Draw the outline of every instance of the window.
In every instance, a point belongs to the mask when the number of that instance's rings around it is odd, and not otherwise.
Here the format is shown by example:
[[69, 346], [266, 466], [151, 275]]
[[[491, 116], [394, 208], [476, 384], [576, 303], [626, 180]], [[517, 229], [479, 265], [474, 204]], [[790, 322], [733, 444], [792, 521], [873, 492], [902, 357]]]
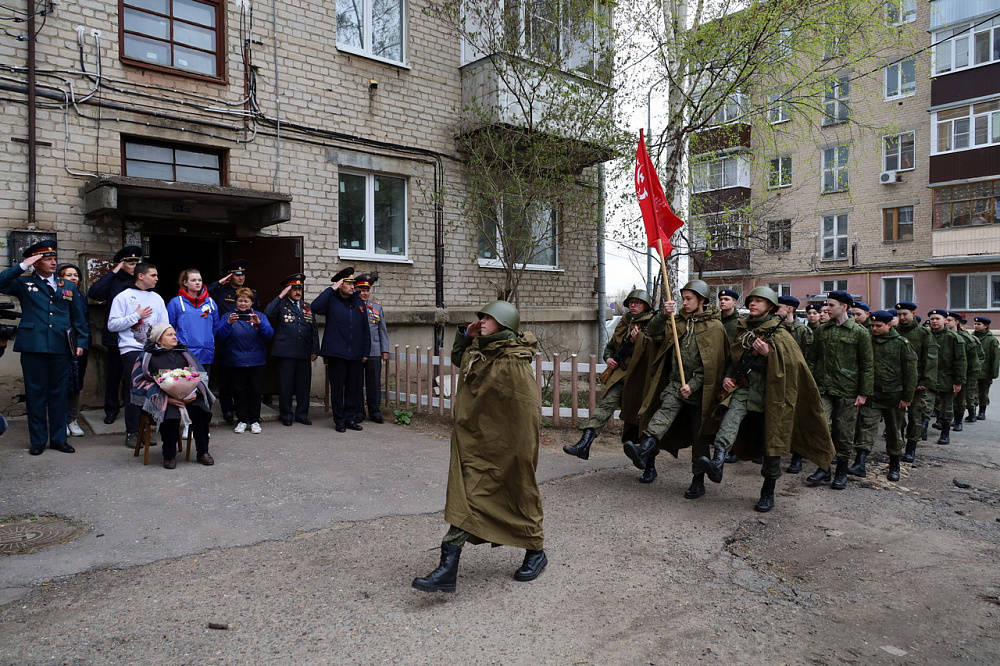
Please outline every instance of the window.
[[883, 209], [883, 240], [887, 242], [896, 241], [909, 240], [913, 239], [913, 206], [904, 206], [906, 207], [890, 208]]
[[934, 53], [934, 74], [937, 75], [987, 64], [1000, 60], [1000, 17], [996, 17], [991, 20], [981, 22], [977, 25], [962, 25], [933, 33]]
[[844, 145], [822, 150], [822, 193], [842, 192], [848, 190], [848, 171], [849, 147]]
[[822, 125], [826, 126], [846, 122], [850, 117], [848, 104], [850, 85], [850, 73], [844, 72], [827, 81], [823, 95], [823, 114]]
[[773, 36], [772, 60], [779, 61], [786, 59], [792, 55], [792, 29], [788, 27], [783, 27], [776, 31]]
[[221, 13], [224, 6], [221, 0], [121, 0], [120, 10], [121, 22], [121, 55], [123, 59], [175, 69], [211, 77], [221, 77], [225, 39], [220, 33]]
[[768, 288], [772, 289], [779, 297], [784, 296], [791, 296], [791, 284], [787, 282], [780, 283], [774, 282], [767, 283]]
[[405, 12], [403, 0], [337, 0], [337, 20], [336, 35], [338, 48], [365, 56], [381, 59], [400, 64], [404, 62]]
[[915, 162], [914, 155], [915, 133], [911, 131], [896, 135], [883, 137], [883, 171], [904, 171], [913, 169]]
[[934, 189], [934, 211], [933, 228], [938, 229], [976, 225], [995, 224], [1000, 216], [1000, 180], [992, 180]]
[[791, 170], [792, 166], [792, 158], [788, 156], [771, 159], [769, 164], [768, 187], [773, 189], [791, 186], [792, 182]]
[[772, 124], [776, 124], [789, 121], [788, 103], [781, 99], [780, 95], [776, 93], [772, 93], [768, 95], [768, 102], [767, 113], [768, 121]]
[[1000, 308], [1000, 274], [978, 273], [948, 276], [948, 308], [956, 310], [994, 310]]
[[162, 143], [151, 143], [125, 139], [124, 148], [125, 176], [169, 181], [215, 185], [223, 185], [223, 151]]
[[900, 25], [911, 22], [916, 21], [916, 0], [886, 0], [885, 7], [885, 20], [888, 25]]
[[916, 64], [914, 59], [908, 59], [888, 65], [884, 70], [885, 96], [886, 100], [890, 100], [913, 95], [916, 89]]
[[339, 244], [341, 257], [375, 258], [384, 260], [403, 259], [407, 258], [407, 179], [381, 174], [364, 174], [341, 171], [339, 175]]
[[822, 241], [822, 260], [827, 261], [848, 259], [848, 218], [847, 214], [823, 216], [822, 221], [821, 237]]
[[962, 150], [1000, 143], [1000, 99], [939, 111], [933, 116], [935, 145], [931, 147], [934, 153], [941, 153]]
[[787, 252], [791, 250], [791, 219], [783, 220], [771, 220], [766, 223], [767, 244], [766, 248], [768, 252]]
[[747, 222], [736, 213], [731, 211], [693, 216], [691, 220], [691, 249], [698, 251], [713, 251], [748, 248], [749, 228]]
[[728, 96], [721, 103], [710, 118], [708, 124], [713, 126], [727, 124], [735, 121], [744, 115], [744, 99], [742, 94], [734, 93]]
[[726, 157], [721, 159], [705, 160], [693, 163], [691, 168], [692, 174], [693, 192], [700, 192], [735, 187], [739, 186], [739, 174], [738, 161], [736, 157]]
[[914, 301], [914, 281], [913, 277], [907, 276], [905, 277], [886, 277], [882, 278], [882, 307], [887, 309], [895, 307], [895, 303], [902, 301]]
[[[486, 210], [481, 216], [482, 224], [479, 236], [479, 251], [480, 265], [500, 266], [505, 259], [512, 265], [524, 265], [530, 268], [558, 268], [558, 213], [551, 205], [535, 203], [520, 205], [502, 201], [497, 207]], [[498, 224], [497, 220], [503, 220], [502, 226]]]
[[717, 285], [709, 285], [709, 303], [718, 303], [718, 293], [722, 290], [730, 290], [740, 294], [743, 288], [742, 284], [721, 284]]
[[831, 291], [848, 291], [848, 279], [838, 279], [836, 280], [826, 280], [822, 281], [821, 292], [828, 293]]

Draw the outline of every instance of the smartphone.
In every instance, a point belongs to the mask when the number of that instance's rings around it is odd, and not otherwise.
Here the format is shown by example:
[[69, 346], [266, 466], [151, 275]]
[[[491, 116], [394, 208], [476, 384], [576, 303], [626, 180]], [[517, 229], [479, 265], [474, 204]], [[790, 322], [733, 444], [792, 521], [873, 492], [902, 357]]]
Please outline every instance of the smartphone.
[[252, 318], [250, 313], [237, 313], [237, 320], [240, 321], [252, 321]]

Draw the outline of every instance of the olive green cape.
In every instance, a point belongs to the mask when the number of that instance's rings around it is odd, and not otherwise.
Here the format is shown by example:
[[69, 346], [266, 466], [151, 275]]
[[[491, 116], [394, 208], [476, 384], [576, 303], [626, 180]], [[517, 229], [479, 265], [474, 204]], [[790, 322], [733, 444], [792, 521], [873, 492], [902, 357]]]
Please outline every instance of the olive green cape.
[[[624, 380], [619, 419], [627, 423], [638, 425], [640, 418], [639, 414], [648, 385], [650, 376], [649, 369], [653, 364], [659, 345], [647, 334], [647, 330], [641, 330], [634, 341], [635, 346], [626, 369], [619, 368], [614, 371], [605, 386], [601, 398], [617, 382]], [[615, 351], [620, 348], [630, 328], [634, 325], [646, 322], [654, 317], [654, 312], [647, 312], [633, 318], [628, 315], [622, 317], [608, 346], [613, 342]]]
[[535, 476], [539, 444], [540, 402], [530, 364], [537, 348], [537, 339], [529, 331], [518, 335], [507, 332], [493, 336], [476, 338], [461, 354], [461, 369], [455, 397], [455, 415], [445, 511], [446, 522], [471, 534], [470, 543], [491, 543], [536, 550], [542, 549], [543, 539], [541, 499]]
[[[743, 421], [732, 452], [742, 459], [751, 459], [763, 456], [782, 456], [794, 451], [823, 468], [829, 467], [835, 451], [826, 417], [822, 407], [819, 391], [796, 340], [785, 327], [771, 338], [767, 364], [763, 424], [759, 420], [759, 415], [750, 414]], [[742, 334], [747, 331], [745, 322], [741, 322], [731, 352], [734, 364], [738, 364], [743, 348], [739, 341]], [[758, 326], [754, 331], [762, 334], [766, 329], [780, 324], [780, 320], [776, 318]]]

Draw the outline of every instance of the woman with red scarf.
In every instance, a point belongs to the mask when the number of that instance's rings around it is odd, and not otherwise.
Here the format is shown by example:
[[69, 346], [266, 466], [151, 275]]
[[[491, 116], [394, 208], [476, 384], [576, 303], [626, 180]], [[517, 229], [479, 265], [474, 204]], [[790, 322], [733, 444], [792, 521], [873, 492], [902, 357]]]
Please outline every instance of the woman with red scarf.
[[178, 339], [203, 366], [207, 372], [214, 359], [215, 353], [215, 340], [213, 331], [219, 320], [219, 308], [211, 297], [203, 283], [202, 275], [198, 269], [186, 269], [179, 276], [179, 293], [167, 305], [168, 318], [171, 326], [175, 329]]

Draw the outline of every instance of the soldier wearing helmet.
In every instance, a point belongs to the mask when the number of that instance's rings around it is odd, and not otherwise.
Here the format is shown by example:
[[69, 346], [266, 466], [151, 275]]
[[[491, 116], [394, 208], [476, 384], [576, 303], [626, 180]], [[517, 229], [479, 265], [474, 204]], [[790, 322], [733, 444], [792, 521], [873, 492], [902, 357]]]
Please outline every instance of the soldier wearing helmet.
[[664, 344], [659, 352], [665, 367], [651, 383], [651, 389], [644, 403], [643, 415], [650, 415], [637, 445], [632, 440], [625, 443], [624, 450], [636, 467], [655, 477], [654, 459], [660, 449], [667, 449], [676, 457], [680, 448], [691, 446], [693, 479], [684, 496], [690, 500], [704, 495], [704, 475], [693, 465], [701, 456], [708, 454], [708, 436], [713, 435], [718, 425], [711, 415], [717, 403], [716, 397], [728, 359], [728, 339], [720, 320], [719, 307], [708, 304], [709, 287], [703, 280], [692, 280], [681, 289], [682, 311], [675, 314], [676, 303], [668, 300], [663, 312], [672, 317], [677, 333], [677, 346], [683, 369], [683, 378], [678, 364], [673, 335], [669, 330], [664, 333]]
[[[620, 320], [611, 338], [604, 349], [603, 357], [608, 368], [601, 377], [605, 387], [602, 397], [593, 414], [583, 425], [583, 433], [576, 445], [562, 447], [565, 453], [587, 460], [591, 445], [617, 409], [621, 408], [620, 417], [625, 424], [621, 442], [635, 438], [638, 433], [638, 412], [642, 402], [648, 369], [654, 358], [657, 346], [655, 340], [662, 338], [663, 318], [658, 319], [658, 338], [652, 338], [646, 330], [655, 317], [649, 293], [642, 289], [634, 289], [625, 300], [628, 311]], [[644, 474], [640, 480], [647, 484], [655, 478], [655, 471], [651, 474]]]
[[732, 362], [721, 385], [727, 394], [722, 403], [727, 409], [715, 438], [714, 460], [702, 456], [697, 462], [698, 468], [716, 483], [721, 482], [727, 455], [735, 446], [741, 458], [763, 457], [761, 472], [764, 480], [755, 510], [763, 513], [773, 509], [775, 481], [781, 476], [781, 456], [794, 452], [823, 464], [833, 457], [833, 445], [824, 420], [818, 391], [798, 345], [778, 314], [779, 298], [769, 287], [756, 287], [747, 297], [748, 316], [740, 321], [730, 353]]

